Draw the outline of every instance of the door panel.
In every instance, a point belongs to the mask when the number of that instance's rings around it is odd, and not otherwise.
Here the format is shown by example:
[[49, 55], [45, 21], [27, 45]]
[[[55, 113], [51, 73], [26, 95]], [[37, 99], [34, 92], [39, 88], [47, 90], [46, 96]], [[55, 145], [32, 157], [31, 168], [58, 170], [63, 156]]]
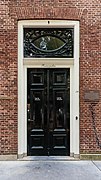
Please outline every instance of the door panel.
[[28, 69], [28, 100], [27, 104], [28, 108], [28, 155], [69, 155], [69, 145], [70, 147], [69, 137], [70, 131], [69, 133], [70, 125], [70, 76], [69, 72], [70, 73], [69, 69]]

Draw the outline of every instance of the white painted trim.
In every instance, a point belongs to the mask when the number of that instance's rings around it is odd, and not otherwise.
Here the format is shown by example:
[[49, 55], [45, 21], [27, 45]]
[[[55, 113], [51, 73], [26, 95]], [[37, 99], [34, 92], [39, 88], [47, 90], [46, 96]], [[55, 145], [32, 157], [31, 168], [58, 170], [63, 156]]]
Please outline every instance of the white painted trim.
[[[70, 154], [74, 154], [75, 155], [79, 154], [79, 22], [77, 21], [51, 20], [50, 19], [48, 24], [48, 20], [25, 20], [23, 21], [19, 21], [18, 24], [18, 155], [25, 154], [27, 153], [27, 68], [70, 68]], [[23, 60], [23, 28], [25, 27], [36, 27], [34, 28], [45, 27], [49, 28], [52, 27], [57, 27], [55, 28], [61, 27], [68, 28], [73, 27], [74, 29], [74, 58], [67, 58], [69, 59], [61, 58], [39, 58], [41, 59], [33, 58], [24, 58]], [[78, 118], [78, 120], [75, 119], [76, 115]]]
[[18, 154], [22, 154], [23, 152], [22, 143], [23, 145], [23, 129], [22, 129], [24, 117], [23, 119], [24, 112], [23, 114], [24, 109], [23, 106], [24, 103], [22, 99], [23, 99], [23, 86], [24, 88], [23, 84], [24, 80], [23, 79], [23, 59], [22, 61], [23, 57], [22, 51], [23, 43], [22, 45], [23, 41], [23, 27], [22, 25], [18, 23]]
[[[73, 141], [74, 140], [73, 144], [74, 148], [74, 154], [77, 154], [75, 155], [79, 154], [79, 142], [80, 144], [79, 138], [80, 140], [79, 133], [80, 133], [79, 126], [79, 50], [80, 52], [79, 45], [79, 23], [78, 21], [76, 26], [74, 26], [74, 65], [73, 70], [74, 68], [73, 72], [74, 76], [73, 78], [74, 84], [73, 88], [74, 94], [73, 92], [74, 96], [73, 103], [74, 101], [73, 106], [73, 110], [74, 110], [73, 114], [74, 118], [73, 116], [73, 123], [74, 121], [73, 125], [74, 135]], [[76, 117], [77, 115], [78, 119], [76, 121]]]
[[30, 59], [30, 58], [25, 59], [24, 57], [23, 64], [26, 65], [32, 65], [36, 66], [34, 65], [40, 66], [41, 64], [41, 68], [50, 67], [48, 68], [53, 68], [57, 66], [58, 63], [58, 66], [62, 67], [60, 66], [65, 65], [67, 65], [65, 66], [72, 65], [74, 64], [74, 59], [72, 58], [67, 60], [66, 58], [60, 58], [62, 59], [58, 58], [40, 58], [40, 61], [39, 58], [33, 59], [35, 58]]

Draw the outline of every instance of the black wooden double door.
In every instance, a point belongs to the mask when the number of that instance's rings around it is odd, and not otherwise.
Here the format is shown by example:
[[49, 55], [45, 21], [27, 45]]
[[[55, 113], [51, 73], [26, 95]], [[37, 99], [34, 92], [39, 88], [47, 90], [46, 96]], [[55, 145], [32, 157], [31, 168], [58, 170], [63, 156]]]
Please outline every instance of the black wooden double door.
[[28, 85], [27, 94], [27, 105], [28, 133], [27, 131], [28, 139], [28, 155], [36, 155], [34, 156], [41, 155], [69, 155], [70, 139], [70, 69], [40, 69], [36, 68], [38, 69], [28, 69], [27, 74], [27, 87]]

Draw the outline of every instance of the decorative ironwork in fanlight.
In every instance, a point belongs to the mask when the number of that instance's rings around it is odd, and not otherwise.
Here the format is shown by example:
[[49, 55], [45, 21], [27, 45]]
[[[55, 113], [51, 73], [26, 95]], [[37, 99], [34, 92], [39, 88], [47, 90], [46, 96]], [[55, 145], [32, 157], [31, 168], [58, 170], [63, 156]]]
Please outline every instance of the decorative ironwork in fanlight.
[[73, 58], [73, 52], [74, 36], [74, 32], [73, 28], [69, 28], [65, 29], [61, 28], [62, 29], [52, 29], [54, 28], [46, 29], [40, 29], [28, 28], [24, 28], [24, 56], [25, 58], [34, 57], [63, 57]]

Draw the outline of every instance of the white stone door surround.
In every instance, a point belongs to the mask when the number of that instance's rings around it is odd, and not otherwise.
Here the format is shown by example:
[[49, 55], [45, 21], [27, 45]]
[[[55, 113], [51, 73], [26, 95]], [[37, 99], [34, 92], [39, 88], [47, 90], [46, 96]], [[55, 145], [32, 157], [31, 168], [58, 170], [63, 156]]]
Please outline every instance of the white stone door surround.
[[[77, 157], [79, 156], [79, 138], [80, 140], [79, 133], [79, 21], [58, 20], [21, 20], [23, 21], [18, 21], [18, 157], [25, 156], [27, 155], [27, 68], [70, 68], [70, 156]], [[24, 27], [43, 28], [58, 28], [62, 27], [63, 28], [74, 28], [74, 57], [72, 58], [24, 58], [23, 53], [23, 31]]]

